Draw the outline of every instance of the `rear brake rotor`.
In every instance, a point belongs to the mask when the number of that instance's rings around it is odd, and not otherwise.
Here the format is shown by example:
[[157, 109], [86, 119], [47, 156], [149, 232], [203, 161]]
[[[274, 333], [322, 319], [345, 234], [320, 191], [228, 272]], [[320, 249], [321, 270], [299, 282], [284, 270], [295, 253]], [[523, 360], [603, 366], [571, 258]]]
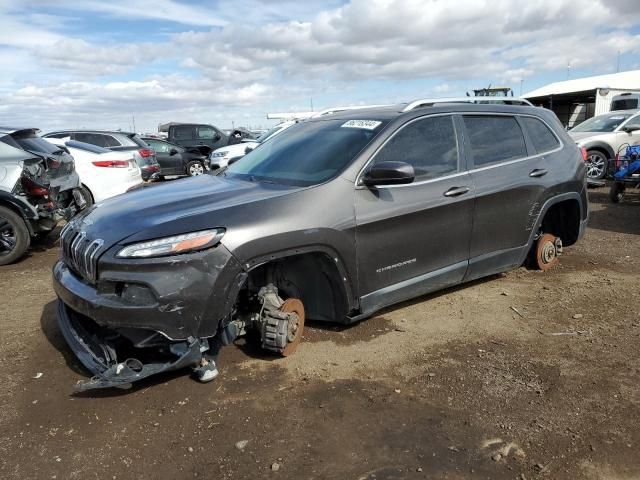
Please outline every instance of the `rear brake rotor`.
[[545, 271], [556, 265], [559, 261], [559, 256], [562, 252], [562, 244], [561, 239], [550, 234], [544, 234], [537, 240], [536, 249], [536, 265], [540, 270]]
[[286, 299], [280, 308], [280, 312], [291, 314], [289, 318], [288, 325], [287, 345], [280, 354], [285, 357], [294, 353], [302, 338], [304, 329], [305, 317], [304, 307], [301, 301], [295, 298]]

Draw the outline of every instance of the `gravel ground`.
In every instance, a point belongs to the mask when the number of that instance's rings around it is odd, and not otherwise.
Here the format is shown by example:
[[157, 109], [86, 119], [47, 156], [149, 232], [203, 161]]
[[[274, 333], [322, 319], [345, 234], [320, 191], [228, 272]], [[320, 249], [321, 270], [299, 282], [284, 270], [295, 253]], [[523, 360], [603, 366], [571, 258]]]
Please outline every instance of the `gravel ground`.
[[0, 269], [0, 360], [4, 368], [0, 383], [0, 479], [113, 479], [134, 478], [457, 479], [639, 479], [640, 475], [640, 385], [638, 381], [640, 322], [640, 197], [612, 206], [603, 189], [591, 192], [592, 221], [583, 241], [566, 251], [559, 266], [545, 273], [520, 269], [407, 302], [350, 328], [318, 324], [307, 325], [305, 340], [294, 356], [284, 359], [266, 356], [248, 339], [221, 352], [221, 376], [212, 384], [200, 385], [181, 372], [142, 381], [129, 391], [110, 391], [72, 396], [71, 386], [86, 374], [65, 345], [55, 323], [55, 297], [50, 284], [50, 269], [58, 254], [54, 239], [38, 245], [22, 263]]

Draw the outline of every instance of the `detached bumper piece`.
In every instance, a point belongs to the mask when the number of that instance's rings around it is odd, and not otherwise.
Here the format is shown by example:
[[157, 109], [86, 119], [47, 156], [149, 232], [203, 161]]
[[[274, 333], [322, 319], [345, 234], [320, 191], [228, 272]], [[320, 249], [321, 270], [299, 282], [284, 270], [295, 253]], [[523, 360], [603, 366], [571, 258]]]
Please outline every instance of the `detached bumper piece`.
[[208, 340], [191, 338], [184, 341], [170, 341], [157, 332], [139, 329], [112, 329], [100, 326], [88, 318], [73, 311], [59, 300], [58, 305], [58, 321], [60, 329], [66, 341], [80, 362], [94, 375], [90, 380], [80, 381], [76, 384], [74, 390], [80, 392], [94, 389], [113, 388], [129, 388], [132, 383], [156, 374], [163, 372], [202, 365], [203, 353], [209, 349]]

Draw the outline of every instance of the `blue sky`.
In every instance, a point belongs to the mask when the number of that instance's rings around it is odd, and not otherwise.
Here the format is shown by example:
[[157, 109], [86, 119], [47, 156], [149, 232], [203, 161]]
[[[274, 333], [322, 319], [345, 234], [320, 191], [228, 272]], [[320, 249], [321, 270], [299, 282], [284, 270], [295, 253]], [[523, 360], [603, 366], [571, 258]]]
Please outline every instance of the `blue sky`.
[[619, 54], [621, 70], [640, 69], [640, 4], [635, 0], [533, 0], [526, 3], [507, 0], [480, 1], [398, 0], [307, 1], [277, 0], [200, 1], [152, 0], [0, 0], [0, 60], [5, 67], [0, 83], [0, 115], [5, 123], [36, 126], [44, 130], [75, 127], [131, 129], [134, 116], [137, 131], [155, 131], [158, 124], [170, 121], [210, 122], [223, 128], [234, 124], [267, 127], [266, 113], [276, 111], [298, 111], [342, 105], [402, 102], [418, 97], [463, 95], [466, 91], [491, 84], [509, 84], [519, 95], [521, 82], [525, 92], [557, 80], [616, 72]]

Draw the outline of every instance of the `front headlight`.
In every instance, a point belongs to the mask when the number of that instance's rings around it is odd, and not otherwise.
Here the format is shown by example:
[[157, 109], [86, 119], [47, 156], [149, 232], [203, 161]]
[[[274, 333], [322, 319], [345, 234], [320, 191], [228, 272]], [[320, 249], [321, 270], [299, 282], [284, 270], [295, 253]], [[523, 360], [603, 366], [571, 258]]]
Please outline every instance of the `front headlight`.
[[217, 158], [224, 157], [228, 155], [228, 152], [213, 152], [212, 154], [212, 158]]
[[118, 252], [116, 256], [120, 258], [145, 258], [177, 254], [200, 250], [211, 247], [217, 244], [226, 232], [223, 228], [206, 230], [157, 239], [133, 244], [125, 247]]

